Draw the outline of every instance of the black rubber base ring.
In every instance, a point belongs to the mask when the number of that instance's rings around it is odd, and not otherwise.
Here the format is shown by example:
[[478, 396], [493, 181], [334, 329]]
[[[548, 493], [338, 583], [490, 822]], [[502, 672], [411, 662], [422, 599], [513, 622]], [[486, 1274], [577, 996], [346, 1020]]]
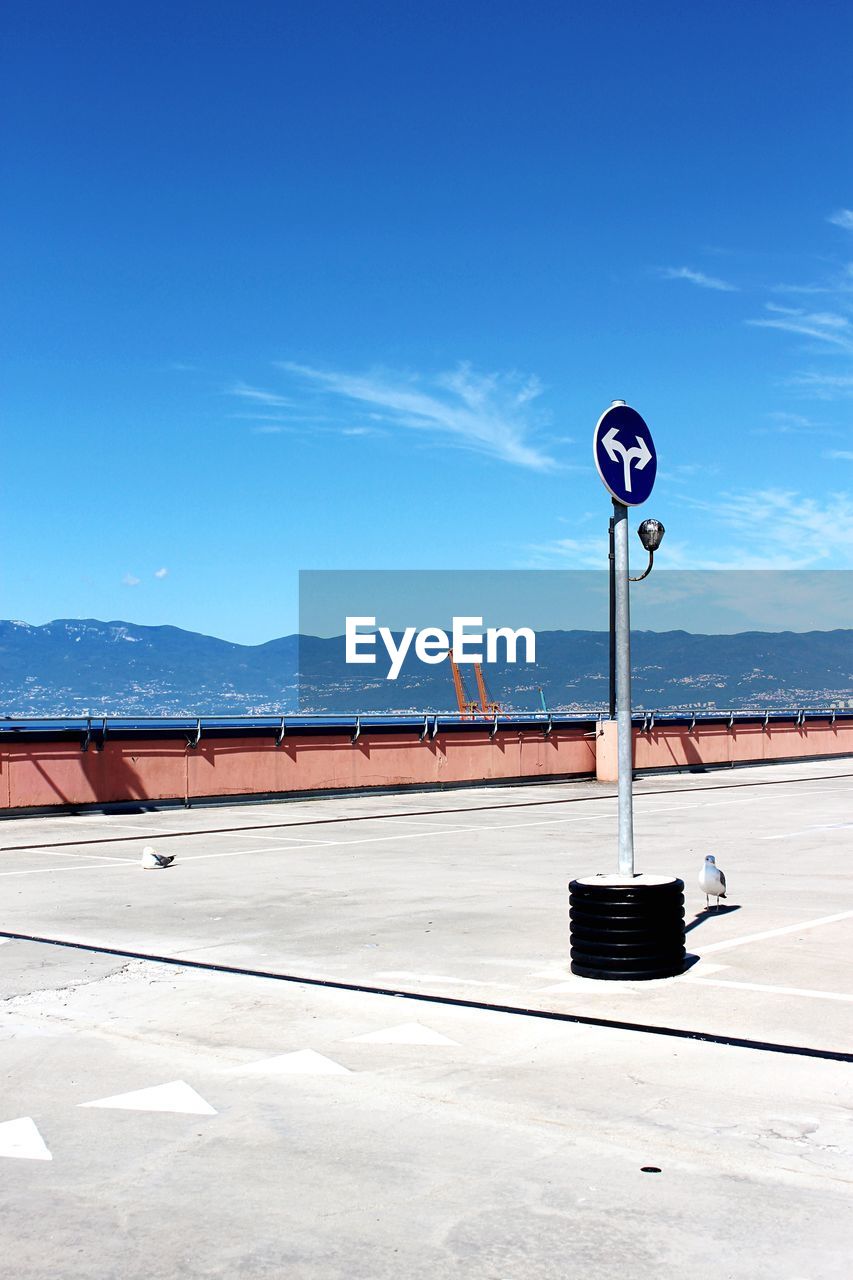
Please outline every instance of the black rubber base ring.
[[626, 929], [667, 927], [680, 926], [684, 919], [683, 911], [675, 905], [668, 911], [637, 912], [630, 915], [618, 913], [610, 914], [603, 912], [581, 912], [573, 908], [568, 915], [572, 926], [585, 926], [593, 928], [603, 928], [612, 927]]
[[571, 953], [573, 957], [589, 956], [590, 961], [595, 956], [612, 957], [613, 960], [622, 960], [626, 956], [654, 956], [669, 955], [671, 951], [684, 951], [684, 938], [679, 936], [643, 938], [633, 942], [617, 942], [611, 938], [603, 938], [597, 942], [591, 942], [586, 938], [580, 938], [574, 932], [571, 938]]
[[658, 914], [683, 911], [683, 900], [679, 897], [657, 899], [640, 903], [635, 902], [578, 900], [570, 894], [569, 906], [571, 913], [582, 915], [599, 915], [604, 914], [629, 918], [651, 914]]
[[635, 969], [623, 968], [616, 970], [608, 970], [594, 967], [572, 960], [570, 967], [572, 973], [576, 975], [601, 980], [643, 981], [668, 978], [680, 975], [684, 969], [684, 964], [683, 960], [678, 964], [656, 967], [652, 969], [640, 968]]
[[571, 899], [580, 902], [601, 902], [606, 896], [607, 902], [624, 902], [630, 906], [679, 899], [684, 896], [684, 881], [674, 881], [668, 884], [643, 884], [634, 888], [620, 884], [582, 884], [578, 881], [571, 881], [569, 888]]
[[610, 924], [593, 927], [583, 924], [574, 924], [571, 928], [571, 939], [577, 947], [587, 943], [612, 942], [619, 946], [630, 946], [634, 943], [653, 942], [661, 938], [671, 941], [684, 942], [684, 925], [679, 922], [678, 926], [669, 924], [659, 929], [622, 929], [612, 928]]

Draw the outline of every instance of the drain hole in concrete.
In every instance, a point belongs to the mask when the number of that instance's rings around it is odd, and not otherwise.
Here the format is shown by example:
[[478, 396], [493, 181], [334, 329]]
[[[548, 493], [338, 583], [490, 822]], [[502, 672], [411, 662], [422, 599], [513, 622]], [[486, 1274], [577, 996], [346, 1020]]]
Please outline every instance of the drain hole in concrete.
[[651, 1166], [645, 1166], [641, 1167], [641, 1173], [652, 1173], [657, 1174], [662, 1172], [661, 1167]]

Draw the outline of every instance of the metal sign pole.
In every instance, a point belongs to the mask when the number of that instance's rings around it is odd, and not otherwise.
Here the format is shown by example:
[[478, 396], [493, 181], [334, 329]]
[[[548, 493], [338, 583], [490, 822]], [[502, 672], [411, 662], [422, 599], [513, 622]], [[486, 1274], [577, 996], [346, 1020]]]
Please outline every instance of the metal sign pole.
[[634, 877], [633, 817], [632, 808], [633, 762], [631, 691], [629, 572], [628, 527], [628, 508], [614, 498], [615, 614], [618, 768], [618, 869], [620, 874]]
[[[684, 971], [684, 885], [681, 879], [635, 873], [633, 839], [633, 754], [631, 692], [628, 509], [643, 504], [651, 494], [657, 470], [657, 456], [650, 430], [640, 414], [618, 399], [599, 418], [593, 435], [593, 455], [598, 473], [613, 502], [613, 517], [610, 522], [611, 554], [611, 711], [615, 673], [618, 778], [618, 873], [600, 873], [571, 880], [569, 887], [569, 926], [572, 972], [584, 978], [635, 981], [676, 976]], [[637, 531], [649, 557], [649, 568], [664, 531], [659, 521], [645, 520]]]
[[615, 569], [614, 530], [615, 520], [611, 517], [609, 524], [609, 705], [609, 718], [612, 722], [616, 717], [616, 650], [615, 627]]

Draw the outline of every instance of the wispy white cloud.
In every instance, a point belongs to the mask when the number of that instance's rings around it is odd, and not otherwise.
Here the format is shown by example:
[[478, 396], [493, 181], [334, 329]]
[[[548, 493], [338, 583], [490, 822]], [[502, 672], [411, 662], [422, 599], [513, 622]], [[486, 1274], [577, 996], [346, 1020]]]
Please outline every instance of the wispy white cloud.
[[771, 302], [764, 304], [770, 316], [745, 320], [747, 324], [756, 327], [779, 330], [812, 338], [847, 351], [853, 351], [853, 332], [847, 317], [834, 312], [809, 312], [802, 308], [786, 307]]
[[780, 283], [770, 287], [773, 293], [789, 295], [807, 296], [834, 294], [838, 291], [832, 284], [796, 284]]
[[[853, 496], [843, 491], [821, 499], [809, 498], [795, 491], [770, 488], [736, 493], [722, 493], [713, 499], [701, 500], [682, 496], [676, 504], [702, 516], [700, 534], [695, 542], [677, 538], [670, 529], [654, 562], [660, 569], [695, 570], [775, 570], [853, 568]], [[594, 534], [526, 546], [532, 567], [607, 568], [607, 540], [606, 529]], [[645, 562], [638, 544], [632, 545], [632, 563]], [[839, 451], [835, 456], [853, 461], [853, 454]]]
[[[853, 262], [828, 263], [824, 257], [819, 280], [795, 284], [777, 284], [769, 291], [778, 294], [824, 297], [835, 307], [811, 310], [806, 306], [783, 306], [771, 301], [765, 304], [766, 315], [747, 319], [745, 323], [753, 327], [778, 331], [810, 339], [827, 352], [853, 354], [853, 327], [850, 316], [850, 299], [853, 292]], [[849, 394], [853, 386], [853, 379], [844, 371], [840, 373], [805, 372], [789, 379], [787, 385], [797, 388], [803, 397], [830, 400]], [[840, 209], [828, 216], [828, 222], [847, 230], [853, 230], [853, 209]]]
[[690, 483], [698, 476], [707, 478], [719, 475], [720, 467], [716, 462], [695, 462], [676, 464], [662, 467], [658, 472], [658, 481], [664, 481], [670, 485], [682, 485]]
[[290, 376], [311, 385], [317, 393], [325, 395], [329, 404], [357, 406], [370, 411], [370, 419], [391, 428], [407, 428], [521, 467], [542, 471], [554, 469], [558, 463], [543, 449], [538, 437], [548, 418], [535, 404], [543, 391], [538, 379], [513, 373], [477, 373], [468, 363], [428, 380], [382, 370], [359, 374], [319, 369], [286, 361], [277, 366]]
[[[229, 419], [251, 423], [250, 432], [258, 435], [301, 434], [305, 435], [330, 434], [354, 437], [381, 436], [388, 433], [376, 426], [339, 426], [328, 415], [308, 414], [289, 407], [281, 411], [268, 413], [244, 412], [228, 414]], [[274, 393], [262, 392], [251, 389], [254, 396], [273, 397]], [[229, 394], [245, 396], [247, 391], [243, 389], [233, 390]], [[368, 414], [368, 418], [378, 418], [380, 415]], [[285, 397], [278, 397], [283, 403]]]
[[838, 434], [837, 430], [824, 423], [815, 421], [810, 417], [800, 414], [789, 412], [776, 411], [765, 414], [768, 424], [750, 429], [750, 434], [756, 436], [779, 435], [810, 435], [823, 434], [834, 435]]
[[844, 229], [853, 231], [853, 210], [844, 208], [835, 212], [828, 217], [829, 222]]
[[787, 411], [773, 411], [766, 414], [766, 417], [779, 426], [780, 429], [796, 428], [805, 430], [821, 426], [808, 416]]
[[168, 568], [162, 567], [154, 571], [154, 577], [161, 580], [166, 578], [169, 572]]
[[771, 293], [806, 296], [833, 296], [841, 303], [845, 305], [849, 304], [849, 296], [853, 291], [853, 262], [835, 263], [824, 269], [819, 280], [795, 284], [781, 283], [771, 286]]
[[779, 283], [771, 287], [771, 293], [794, 296], [829, 296], [839, 300], [848, 301], [844, 296], [853, 293], [853, 272], [850, 264], [845, 264], [844, 268], [816, 283], [798, 284]]
[[799, 308], [793, 308], [769, 302], [765, 304], [767, 311], [785, 317], [804, 318], [806, 322], [832, 330], [845, 329], [849, 327], [849, 317], [833, 312], [806, 312]]
[[128, 572], [123, 576], [122, 581], [123, 585], [130, 587], [134, 587], [140, 584], [140, 578]]
[[847, 450], [827, 450], [821, 455], [827, 459], [832, 460], [853, 461], [853, 451]]
[[523, 550], [530, 558], [526, 567], [537, 568], [606, 569], [608, 561], [608, 536], [606, 531], [577, 538], [561, 538], [543, 543], [528, 544]]
[[704, 541], [726, 549], [711, 559], [706, 555], [694, 567], [703, 568], [773, 569], [846, 568], [853, 566], [853, 498], [846, 492], [832, 493], [821, 499], [807, 497], [793, 490], [769, 488], [739, 493], [724, 493], [714, 500], [685, 500], [685, 504], [707, 516], [708, 536]]
[[227, 394], [238, 397], [253, 403], [274, 407], [295, 407], [295, 402], [279, 394], [238, 382], [227, 389]]
[[794, 376], [788, 379], [788, 386], [800, 389], [807, 397], [828, 401], [853, 396], [853, 374], [827, 374], [815, 371], [808, 371]]
[[709, 276], [702, 272], [685, 267], [666, 267], [659, 270], [659, 274], [662, 279], [687, 281], [699, 287], [718, 291], [731, 292], [739, 291], [737, 286], [717, 277]]
[[[582, 537], [560, 538], [544, 543], [528, 544], [524, 549], [528, 557], [524, 567], [535, 568], [596, 569], [606, 573], [608, 566], [608, 537], [606, 528], [602, 531]], [[684, 570], [705, 567], [695, 548], [677, 536], [669, 529], [660, 552], [656, 554], [655, 565], [660, 568]], [[632, 573], [646, 566], [647, 556], [638, 539], [632, 533], [629, 546]]]

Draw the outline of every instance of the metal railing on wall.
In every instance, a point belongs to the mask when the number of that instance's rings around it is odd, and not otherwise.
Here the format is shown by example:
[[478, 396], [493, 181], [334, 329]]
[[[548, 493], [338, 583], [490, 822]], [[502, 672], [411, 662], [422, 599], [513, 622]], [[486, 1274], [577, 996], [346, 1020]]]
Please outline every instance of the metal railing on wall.
[[[420, 741], [432, 741], [440, 734], [482, 732], [492, 740], [502, 731], [539, 732], [546, 738], [561, 730], [581, 730], [587, 734], [595, 733], [607, 716], [597, 710], [570, 712], [506, 713], [474, 719], [447, 711], [407, 713], [335, 713], [287, 715], [107, 716], [10, 717], [0, 720], [0, 746], [20, 742], [77, 740], [82, 750], [102, 750], [108, 740], [161, 739], [184, 739], [189, 748], [198, 748], [205, 739], [244, 737], [272, 739], [276, 746], [282, 746], [288, 739], [303, 736], [342, 736], [354, 744], [365, 734], [410, 734]], [[687, 726], [692, 733], [704, 726], [724, 726], [729, 729], [759, 725], [768, 732], [774, 725], [807, 728], [809, 724], [853, 722], [853, 710], [821, 706], [795, 706], [784, 708], [750, 708], [674, 711], [641, 711], [632, 716], [636, 730], [649, 735], [662, 729]]]

